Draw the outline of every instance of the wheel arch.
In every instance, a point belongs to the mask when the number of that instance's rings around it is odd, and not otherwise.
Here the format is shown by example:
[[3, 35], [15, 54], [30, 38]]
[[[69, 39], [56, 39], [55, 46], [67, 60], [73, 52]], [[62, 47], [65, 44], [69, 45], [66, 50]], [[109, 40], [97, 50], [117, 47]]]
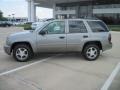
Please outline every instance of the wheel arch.
[[12, 44], [11, 48], [11, 52], [12, 52], [15, 46], [19, 44], [25, 44], [29, 46], [31, 48], [32, 52], [34, 52], [32, 47], [30, 43], [26, 41], [22, 41], [24, 42], [16, 42]]
[[99, 41], [87, 41], [89, 42], [85, 42], [85, 44], [83, 46], [82, 52], [86, 46], [90, 44], [98, 45], [97, 46], [101, 49], [99, 50], [103, 50], [102, 45], [103, 44]]

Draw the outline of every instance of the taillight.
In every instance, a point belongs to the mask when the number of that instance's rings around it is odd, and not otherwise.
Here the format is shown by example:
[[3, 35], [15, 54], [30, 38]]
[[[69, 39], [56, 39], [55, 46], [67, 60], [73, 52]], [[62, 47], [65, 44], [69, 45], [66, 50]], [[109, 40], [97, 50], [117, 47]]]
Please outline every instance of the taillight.
[[108, 40], [111, 44], [111, 38], [112, 40], [111, 35], [111, 33], [110, 35], [109, 33]]

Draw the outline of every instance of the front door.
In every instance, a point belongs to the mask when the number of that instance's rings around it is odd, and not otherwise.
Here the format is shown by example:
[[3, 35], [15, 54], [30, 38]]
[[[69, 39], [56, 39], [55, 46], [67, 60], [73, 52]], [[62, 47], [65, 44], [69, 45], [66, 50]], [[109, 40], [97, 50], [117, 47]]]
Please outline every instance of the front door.
[[66, 50], [66, 41], [65, 26], [65, 21], [54, 21], [50, 23], [41, 30], [40, 32], [45, 32], [45, 34], [44, 35], [40, 34], [37, 36], [37, 46], [40, 52], [65, 52]]

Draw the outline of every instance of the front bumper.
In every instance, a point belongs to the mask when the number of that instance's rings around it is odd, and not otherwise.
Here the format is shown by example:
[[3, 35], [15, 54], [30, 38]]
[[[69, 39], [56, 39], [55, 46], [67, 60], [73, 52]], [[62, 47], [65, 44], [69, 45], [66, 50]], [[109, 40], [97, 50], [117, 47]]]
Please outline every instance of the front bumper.
[[7, 45], [5, 45], [4, 48], [5, 53], [9, 55], [11, 55], [11, 47]]

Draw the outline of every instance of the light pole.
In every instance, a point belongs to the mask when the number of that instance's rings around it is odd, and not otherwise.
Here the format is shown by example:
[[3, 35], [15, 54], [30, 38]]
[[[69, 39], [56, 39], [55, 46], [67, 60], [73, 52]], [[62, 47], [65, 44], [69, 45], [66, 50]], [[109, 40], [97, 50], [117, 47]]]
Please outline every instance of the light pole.
[[13, 19], [12, 21], [14, 24], [14, 18], [15, 14], [12, 14]]
[[11, 21], [11, 15], [8, 15], [9, 18], [8, 21]]

